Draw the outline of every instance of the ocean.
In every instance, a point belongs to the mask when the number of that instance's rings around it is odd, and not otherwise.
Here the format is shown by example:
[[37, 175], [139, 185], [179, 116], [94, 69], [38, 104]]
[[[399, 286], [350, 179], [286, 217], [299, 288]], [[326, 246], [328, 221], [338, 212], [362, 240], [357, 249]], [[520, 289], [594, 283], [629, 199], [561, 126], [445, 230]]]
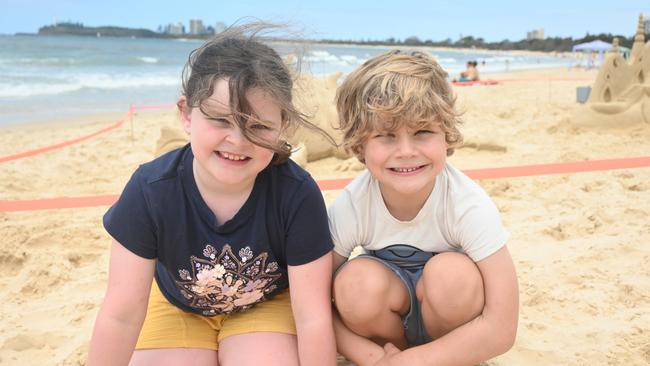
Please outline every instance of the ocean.
[[[0, 35], [0, 125], [7, 124], [54, 120], [106, 112], [127, 112], [130, 105], [145, 105], [174, 104], [180, 92], [181, 73], [190, 51], [200, 46], [202, 40], [172, 39], [148, 39], [103, 37]], [[540, 68], [568, 67], [573, 60], [549, 55], [499, 51], [465, 50], [447, 50], [424, 48], [432, 54], [452, 77], [464, 70], [467, 60], [478, 60], [482, 78], [489, 77], [489, 73]], [[295, 45], [284, 43], [272, 44], [281, 55], [294, 54], [304, 54], [301, 72], [321, 76], [337, 72], [348, 73], [374, 55], [386, 51], [388, 47], [368, 47], [352, 45]]]

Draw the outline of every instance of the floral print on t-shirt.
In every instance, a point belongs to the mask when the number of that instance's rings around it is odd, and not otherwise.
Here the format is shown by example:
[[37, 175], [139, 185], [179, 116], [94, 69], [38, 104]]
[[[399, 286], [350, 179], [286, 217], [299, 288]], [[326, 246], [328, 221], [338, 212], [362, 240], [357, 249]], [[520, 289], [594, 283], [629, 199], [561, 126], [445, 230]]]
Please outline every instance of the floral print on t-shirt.
[[221, 313], [229, 313], [245, 310], [257, 303], [265, 300], [265, 295], [275, 290], [277, 286], [273, 283], [283, 275], [278, 271], [278, 264], [274, 262], [266, 263], [268, 255], [265, 251], [255, 257], [250, 247], [245, 247], [239, 250], [238, 255], [234, 254], [230, 245], [224, 245], [220, 253], [208, 243], [203, 251], [204, 258], [190, 256], [191, 270], [182, 269], [178, 271], [181, 281], [176, 281], [181, 293], [188, 301], [190, 306], [201, 309], [204, 315], [213, 315]]

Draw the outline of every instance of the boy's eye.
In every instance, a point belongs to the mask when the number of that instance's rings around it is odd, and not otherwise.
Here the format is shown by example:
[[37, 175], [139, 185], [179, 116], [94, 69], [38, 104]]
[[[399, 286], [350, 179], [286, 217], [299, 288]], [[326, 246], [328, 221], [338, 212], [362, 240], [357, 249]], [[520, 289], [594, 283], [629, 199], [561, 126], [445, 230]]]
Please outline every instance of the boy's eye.
[[389, 133], [378, 133], [373, 136], [373, 137], [378, 138], [391, 138], [395, 136], [393, 133], [387, 132]]
[[416, 135], [420, 135], [431, 134], [435, 133], [434, 131], [430, 130], [419, 130], [414, 134]]

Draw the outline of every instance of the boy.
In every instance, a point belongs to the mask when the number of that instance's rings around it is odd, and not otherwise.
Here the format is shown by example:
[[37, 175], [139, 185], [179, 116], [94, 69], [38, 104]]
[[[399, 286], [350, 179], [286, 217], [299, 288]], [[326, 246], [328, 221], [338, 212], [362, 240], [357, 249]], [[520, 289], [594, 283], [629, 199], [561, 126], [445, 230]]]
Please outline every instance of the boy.
[[[347, 77], [337, 92], [337, 109], [345, 147], [357, 156], [368, 169], [346, 187], [329, 209], [330, 227], [335, 245], [334, 262], [334, 300], [338, 313], [335, 329], [339, 352], [359, 365], [463, 365], [475, 364], [505, 352], [514, 344], [518, 317], [518, 290], [514, 265], [505, 244], [509, 235], [501, 223], [498, 210], [483, 190], [469, 178], [445, 162], [463, 138], [457, 128], [458, 114], [454, 109], [455, 98], [447, 81], [447, 74], [430, 55], [419, 52], [392, 51], [372, 58]], [[367, 253], [346, 262], [355, 246], [362, 246]]]

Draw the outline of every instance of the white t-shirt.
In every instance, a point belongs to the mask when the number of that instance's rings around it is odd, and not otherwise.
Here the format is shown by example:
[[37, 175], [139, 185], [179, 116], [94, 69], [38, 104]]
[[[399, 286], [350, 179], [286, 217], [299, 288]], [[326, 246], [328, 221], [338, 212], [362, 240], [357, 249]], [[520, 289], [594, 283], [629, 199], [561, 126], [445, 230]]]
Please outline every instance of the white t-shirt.
[[447, 164], [444, 169], [438, 174], [433, 191], [416, 217], [410, 221], [399, 221], [390, 214], [382, 198], [378, 182], [367, 170], [363, 172], [348, 185], [328, 210], [330, 229], [335, 246], [334, 250], [340, 255], [347, 258], [356, 246], [361, 246], [366, 250], [376, 250], [397, 244], [411, 245], [424, 251], [439, 253], [453, 251], [466, 253], [475, 263], [489, 256], [505, 245], [509, 235], [501, 223], [498, 209], [481, 187], [460, 171]]

